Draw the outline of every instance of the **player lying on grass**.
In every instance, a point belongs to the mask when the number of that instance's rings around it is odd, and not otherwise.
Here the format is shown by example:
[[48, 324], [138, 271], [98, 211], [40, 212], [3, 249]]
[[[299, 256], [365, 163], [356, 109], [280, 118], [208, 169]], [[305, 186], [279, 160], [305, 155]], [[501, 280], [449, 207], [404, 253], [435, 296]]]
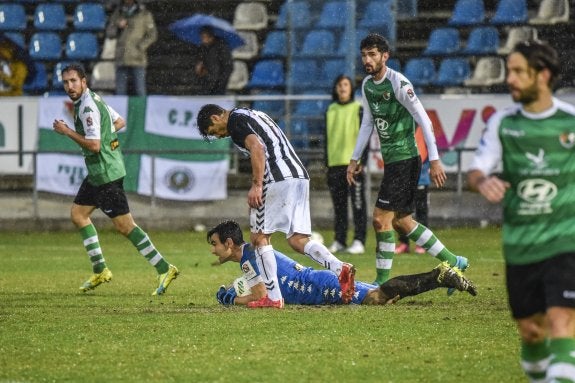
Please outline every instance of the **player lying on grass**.
[[[224, 305], [243, 305], [259, 299], [266, 294], [266, 289], [256, 263], [254, 250], [252, 246], [244, 241], [240, 226], [235, 221], [224, 221], [207, 232], [207, 240], [212, 246], [211, 251], [218, 259], [221, 264], [230, 261], [239, 262], [245, 281], [238, 280], [230, 287], [221, 286], [216, 295], [218, 302]], [[362, 282], [355, 282], [355, 292], [351, 303], [356, 304], [382, 305], [395, 302], [405, 297], [416, 295], [441, 287], [452, 288], [462, 291], [466, 291], [475, 297], [476, 289], [473, 283], [462, 275], [460, 271], [452, 268], [445, 261], [429, 272], [395, 277], [379, 286]], [[278, 251], [274, 250], [277, 263], [277, 275], [285, 304], [315, 305], [330, 304], [342, 304], [340, 285], [336, 275], [326, 270], [315, 270], [309, 267], [305, 267]]]

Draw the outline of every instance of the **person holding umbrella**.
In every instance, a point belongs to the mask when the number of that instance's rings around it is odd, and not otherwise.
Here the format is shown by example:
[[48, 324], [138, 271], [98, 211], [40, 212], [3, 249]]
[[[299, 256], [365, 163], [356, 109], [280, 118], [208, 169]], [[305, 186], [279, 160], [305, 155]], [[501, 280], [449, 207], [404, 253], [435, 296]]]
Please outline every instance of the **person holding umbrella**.
[[215, 35], [212, 27], [208, 26], [203, 26], [200, 32], [201, 43], [199, 49], [199, 58], [195, 65], [195, 72], [196, 76], [195, 81], [198, 88], [198, 94], [205, 95], [218, 95], [225, 94], [228, 81], [233, 69], [233, 62], [230, 49], [224, 40]]

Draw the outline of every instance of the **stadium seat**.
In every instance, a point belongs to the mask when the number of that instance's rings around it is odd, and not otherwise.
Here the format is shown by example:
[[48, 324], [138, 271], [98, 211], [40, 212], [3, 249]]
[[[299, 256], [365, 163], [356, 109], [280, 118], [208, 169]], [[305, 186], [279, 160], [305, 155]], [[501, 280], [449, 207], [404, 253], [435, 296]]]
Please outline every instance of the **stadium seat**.
[[471, 72], [470, 65], [467, 59], [461, 58], [445, 58], [440, 63], [436, 79], [433, 83], [433, 85], [446, 87], [449, 86], [462, 86], [465, 80], [469, 78]]
[[311, 59], [296, 59], [292, 60], [288, 78], [288, 84], [297, 92], [316, 85], [319, 74], [318, 66], [315, 60]]
[[486, 26], [488, 27], [477, 27], [472, 30], [468, 38], [466, 46], [461, 53], [472, 55], [485, 55], [498, 53], [496, 52], [499, 47], [499, 33], [496, 27]]
[[64, 62], [59, 62], [54, 65], [52, 74], [51, 85], [51, 89], [54, 90], [62, 90], [63, 88], [62, 75], [62, 71], [66, 66], [70, 64], [70, 62], [68, 62], [62, 61]]
[[[253, 100], [252, 108], [256, 110], [260, 110], [270, 115], [273, 119], [278, 119], [285, 114], [285, 102], [283, 99], [279, 100], [267, 99], [268, 100]], [[264, 91], [257, 94], [259, 96], [283, 96], [283, 94], [279, 92], [268, 91]]]
[[115, 90], [115, 79], [116, 75], [114, 62], [110, 61], [98, 61], [94, 66], [92, 70], [91, 77], [91, 87], [95, 90]]
[[73, 19], [73, 25], [76, 30], [101, 30], [105, 29], [107, 20], [103, 5], [99, 3], [79, 3], [75, 9]]
[[505, 63], [503, 59], [498, 57], [481, 57], [478, 61], [471, 77], [463, 82], [465, 86], [488, 86], [505, 83]]
[[28, 49], [29, 54], [33, 60], [57, 60], [61, 58], [62, 54], [62, 42], [58, 34], [54, 32], [36, 32], [31, 38], [29, 42]]
[[529, 24], [542, 25], [551, 25], [559, 23], [564, 23], [569, 21], [569, 0], [542, 0], [539, 6], [537, 16], [529, 20]]
[[25, 38], [23, 33], [17, 32], [4, 32], [3, 35], [16, 44], [21, 48], [25, 48], [26, 46]]
[[406, 63], [404, 69], [404, 74], [412, 84], [413, 86], [418, 87], [430, 85], [435, 79], [436, 75], [436, 70], [435, 65], [432, 59], [428, 58], [410, 58]]
[[66, 29], [66, 16], [63, 4], [59, 3], [41, 3], [36, 6], [34, 14], [34, 27], [38, 30], [49, 30], [58, 31]]
[[326, 90], [324, 91], [330, 92], [332, 88], [335, 78], [341, 74], [345, 74], [350, 75], [346, 69], [346, 64], [345, 59], [329, 59], [322, 63], [319, 67], [319, 74], [317, 83], [314, 85], [321, 88]]
[[317, 28], [335, 29], [336, 28], [344, 29], [346, 26], [348, 17], [350, 13], [350, 9], [346, 1], [327, 1], [323, 6], [317, 22], [315, 26]]
[[[279, 126], [286, 134], [289, 138], [292, 145], [296, 150], [303, 149], [307, 149], [309, 146], [309, 135], [308, 122], [307, 118], [292, 118], [288, 127], [286, 123], [283, 119], [279, 121]], [[305, 165], [306, 160], [302, 159]]]
[[503, 55], [509, 54], [516, 44], [521, 41], [532, 40], [536, 40], [538, 36], [537, 29], [527, 26], [522, 26], [520, 27], [514, 27], [509, 30], [508, 34], [507, 39], [504, 45], [497, 50], [497, 53]]
[[295, 2], [284, 2], [280, 8], [276, 24], [276, 29], [283, 29], [288, 28], [288, 18], [292, 28], [308, 28], [311, 26], [312, 20], [311, 12], [309, 3], [306, 1], [297, 1]]
[[433, 30], [430, 35], [426, 49], [423, 51], [423, 55], [431, 55], [444, 56], [453, 54], [458, 52], [460, 48], [460, 37], [458, 29], [448, 27], [446, 28], [438, 28]]
[[238, 31], [238, 33], [245, 42], [245, 44], [237, 48], [232, 51], [232, 57], [236, 59], [248, 60], [256, 56], [257, 56], [259, 48], [257, 36], [255, 32], [251, 31]]
[[104, 60], [112, 60], [115, 58], [116, 52], [116, 47], [117, 39], [115, 38], [105, 38], [103, 43], [102, 50], [100, 58]]
[[397, 58], [389, 58], [386, 63], [386, 66], [396, 71], [401, 72], [401, 63], [399, 59]]
[[260, 57], [265, 58], [287, 57], [287, 37], [285, 31], [270, 31], [267, 35], [262, 47], [260, 54]]
[[45, 64], [41, 62], [35, 62], [33, 63], [35, 70], [34, 76], [28, 76], [23, 87], [24, 94], [33, 95], [41, 93], [48, 88], [48, 76], [47, 76]]
[[512, 24], [519, 24], [526, 23], [528, 20], [527, 0], [499, 0], [494, 16], [490, 19], [490, 23], [495, 25]]
[[5, 30], [18, 31], [24, 31], [26, 28], [27, 21], [25, 8], [24, 5], [15, 3], [0, 3], [0, 30], [7, 31]]
[[235, 9], [233, 23], [234, 28], [238, 30], [259, 30], [267, 28], [268, 24], [268, 14], [266, 6], [264, 4], [255, 2], [244, 2], [238, 4]]
[[392, 2], [389, 0], [371, 0], [366, 6], [364, 11], [357, 24], [357, 29], [365, 29], [370, 31], [377, 32], [381, 34], [388, 39], [393, 48], [395, 44], [396, 38], [396, 30], [394, 17], [394, 13], [392, 9]]
[[483, 0], [458, 0], [455, 5], [452, 15], [448, 21], [448, 26], [471, 26], [483, 23], [485, 18], [485, 9]]
[[311, 30], [304, 38], [301, 51], [296, 54], [300, 56], [318, 57], [327, 56], [333, 56], [336, 52], [336, 43], [334, 34], [329, 30]]
[[227, 85], [227, 89], [235, 91], [242, 90], [246, 86], [249, 81], [249, 73], [247, 65], [245, 62], [238, 60], [234, 60], [233, 65], [233, 70], [228, 81]]
[[352, 46], [354, 52], [358, 52], [358, 48], [362, 39], [366, 37], [369, 33], [368, 29], [358, 28], [355, 33], [355, 41], [349, 42], [351, 34], [342, 34], [342, 36], [339, 43], [339, 47], [337, 51], [338, 55], [345, 56]]
[[99, 48], [97, 38], [95, 34], [88, 32], [74, 32], [69, 34], [66, 41], [65, 53], [67, 58], [73, 60], [94, 60], [98, 58], [99, 54]]
[[247, 86], [250, 88], [276, 88], [285, 86], [285, 75], [282, 61], [278, 60], [263, 60], [257, 62], [254, 66], [252, 73], [252, 76]]

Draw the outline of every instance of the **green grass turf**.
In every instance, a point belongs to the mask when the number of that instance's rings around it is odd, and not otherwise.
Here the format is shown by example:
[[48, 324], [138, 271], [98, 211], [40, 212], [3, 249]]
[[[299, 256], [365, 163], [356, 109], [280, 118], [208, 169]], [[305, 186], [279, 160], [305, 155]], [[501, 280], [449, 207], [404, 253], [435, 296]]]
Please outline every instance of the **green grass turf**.
[[[218, 287], [240, 275], [238, 264], [210, 265], [215, 258], [211, 255], [203, 233], [175, 232], [149, 232], [153, 241], [166, 258], [180, 268], [181, 274], [163, 297], [151, 297], [155, 284], [155, 272], [120, 234], [104, 231], [100, 233], [100, 240], [109, 266], [115, 275], [113, 281], [85, 294], [78, 293], [78, 286], [92, 273], [78, 233], [0, 233], [0, 382], [360, 382], [526, 382], [518, 364], [518, 337], [507, 308], [499, 229], [439, 229], [436, 234], [456, 253], [468, 256], [471, 266], [467, 274], [478, 285], [479, 295], [474, 297], [459, 292], [448, 298], [444, 289], [405, 299], [392, 306], [330, 306], [318, 307], [288, 306], [283, 310], [251, 310], [241, 307], [223, 308], [213, 298]], [[393, 275], [428, 271], [438, 263], [429, 255], [401, 255], [395, 257]], [[373, 233], [369, 233], [366, 254], [360, 256], [340, 255], [341, 260], [353, 262], [357, 267], [356, 279], [371, 282], [374, 277]], [[314, 265], [311, 261], [288, 250], [284, 236], [275, 235], [274, 245], [305, 265]], [[322, 231], [328, 243], [332, 235]]]

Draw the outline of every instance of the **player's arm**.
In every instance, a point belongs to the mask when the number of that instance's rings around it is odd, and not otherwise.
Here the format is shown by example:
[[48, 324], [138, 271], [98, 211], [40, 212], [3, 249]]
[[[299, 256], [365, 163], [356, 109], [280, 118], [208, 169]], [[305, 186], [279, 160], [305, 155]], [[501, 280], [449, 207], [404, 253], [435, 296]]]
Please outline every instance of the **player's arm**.
[[74, 130], [69, 127], [63, 120], [55, 120], [53, 123], [53, 130], [62, 135], [67, 136], [83, 148], [91, 152], [96, 153], [100, 152], [101, 144], [100, 139], [94, 138], [87, 138], [81, 135]]
[[255, 134], [249, 134], [245, 139], [245, 147], [250, 153], [250, 158], [252, 170], [252, 178], [251, 187], [248, 193], [248, 205], [253, 208], [256, 208], [262, 205], [263, 201], [263, 180], [265, 169], [266, 155], [264, 146]]
[[367, 148], [373, 129], [373, 117], [370, 111], [369, 105], [364, 95], [362, 93], [362, 109], [363, 113], [359, 132], [355, 147], [347, 169], [346, 178], [349, 185], [355, 184], [355, 176], [362, 171], [362, 167], [360, 161]]
[[236, 305], [247, 305], [247, 303], [258, 300], [266, 296], [267, 291], [263, 282], [259, 282], [251, 288], [251, 294], [236, 297], [234, 303]]
[[126, 124], [125, 121], [115, 109], [108, 105], [109, 113], [110, 111], [110, 116], [114, 126], [116, 132], [120, 130], [125, 127]]

